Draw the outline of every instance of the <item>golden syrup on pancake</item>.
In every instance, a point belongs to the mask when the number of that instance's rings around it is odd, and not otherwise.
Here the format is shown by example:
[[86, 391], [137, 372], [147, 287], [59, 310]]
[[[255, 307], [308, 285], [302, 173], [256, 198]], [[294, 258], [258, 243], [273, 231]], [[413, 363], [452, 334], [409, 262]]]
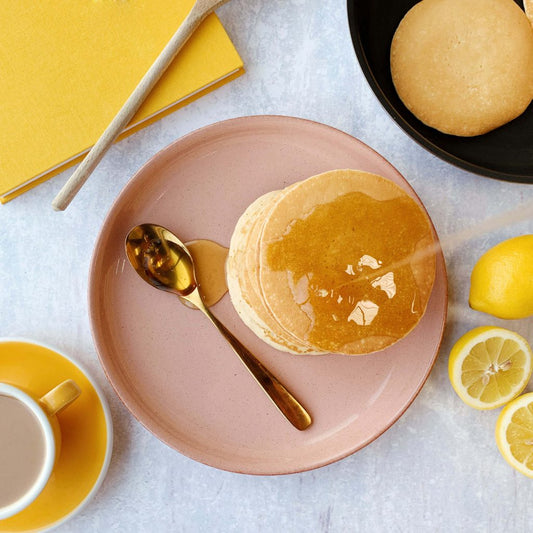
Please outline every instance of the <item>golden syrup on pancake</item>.
[[[304, 218], [293, 221], [280, 239], [269, 244], [267, 251], [268, 266], [275, 270], [287, 271], [291, 287], [300, 294], [293, 294], [301, 309], [310, 317], [312, 325], [305, 339], [315, 346], [330, 351], [340, 351], [351, 343], [374, 337], [401, 338], [416, 325], [424, 311], [425, 303], [419, 300], [419, 289], [409, 260], [418, 242], [430, 235], [430, 226], [427, 218], [412, 199], [404, 197], [384, 201], [376, 200], [363, 193], [356, 192], [344, 195], [329, 203], [318, 206]], [[424, 260], [433, 261], [433, 250]]]
[[201, 239], [186, 243], [187, 248], [193, 257], [196, 276], [202, 298], [206, 306], [209, 307], [217, 303], [224, 295], [227, 291], [227, 285], [225, 271], [225, 266], [229, 249], [211, 240]]

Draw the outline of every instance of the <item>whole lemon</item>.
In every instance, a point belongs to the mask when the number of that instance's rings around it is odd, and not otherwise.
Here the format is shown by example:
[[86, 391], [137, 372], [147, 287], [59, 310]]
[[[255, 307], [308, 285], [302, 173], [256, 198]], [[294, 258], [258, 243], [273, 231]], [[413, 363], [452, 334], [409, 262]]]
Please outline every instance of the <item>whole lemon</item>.
[[529, 234], [512, 238], [504, 241], [491, 248], [480, 257], [472, 270], [469, 303], [472, 309], [484, 312], [503, 319], [519, 319], [533, 315], [533, 235]]

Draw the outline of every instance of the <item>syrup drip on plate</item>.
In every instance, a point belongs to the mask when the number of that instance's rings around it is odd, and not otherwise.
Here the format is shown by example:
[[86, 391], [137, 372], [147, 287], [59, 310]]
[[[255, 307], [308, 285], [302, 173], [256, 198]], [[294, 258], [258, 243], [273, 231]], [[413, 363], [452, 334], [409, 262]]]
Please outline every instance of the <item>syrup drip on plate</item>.
[[207, 307], [213, 306], [222, 298], [227, 291], [227, 285], [225, 271], [225, 266], [229, 249], [213, 241], [205, 239], [198, 239], [186, 243], [187, 248], [193, 258], [195, 267], [195, 271], [201, 295], [204, 302]]

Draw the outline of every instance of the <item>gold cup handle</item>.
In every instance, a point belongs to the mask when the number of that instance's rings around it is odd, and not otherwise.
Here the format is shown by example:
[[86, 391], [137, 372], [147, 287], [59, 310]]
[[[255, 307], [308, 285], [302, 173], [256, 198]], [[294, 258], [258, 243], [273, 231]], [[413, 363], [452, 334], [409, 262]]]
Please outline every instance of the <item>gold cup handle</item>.
[[41, 406], [49, 416], [55, 415], [70, 404], [80, 396], [81, 390], [73, 380], [69, 379], [64, 381], [51, 390], [40, 399], [39, 402]]

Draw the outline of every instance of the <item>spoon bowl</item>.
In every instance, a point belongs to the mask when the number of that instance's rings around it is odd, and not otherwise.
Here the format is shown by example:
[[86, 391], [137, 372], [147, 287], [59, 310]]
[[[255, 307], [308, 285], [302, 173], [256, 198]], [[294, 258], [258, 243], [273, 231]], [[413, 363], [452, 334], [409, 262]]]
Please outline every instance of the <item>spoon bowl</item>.
[[147, 282], [156, 288], [176, 294], [181, 297], [187, 296], [197, 288], [197, 284], [193, 260], [186, 246], [173, 234], [164, 227], [152, 224], [142, 224], [133, 228], [129, 233], [126, 242], [126, 252], [130, 262], [140, 276]]
[[153, 224], [140, 224], [131, 229], [126, 238], [125, 247], [127, 256], [131, 264], [142, 279], [154, 287], [177, 295], [184, 304], [187, 302], [203, 312], [226, 339], [235, 352], [249, 371], [280, 411], [294, 427], [302, 431], [312, 424], [311, 416], [298, 401], [264, 365], [218, 320], [205, 305], [202, 299], [195, 273], [193, 259], [186, 247], [177, 236], [164, 227]]

